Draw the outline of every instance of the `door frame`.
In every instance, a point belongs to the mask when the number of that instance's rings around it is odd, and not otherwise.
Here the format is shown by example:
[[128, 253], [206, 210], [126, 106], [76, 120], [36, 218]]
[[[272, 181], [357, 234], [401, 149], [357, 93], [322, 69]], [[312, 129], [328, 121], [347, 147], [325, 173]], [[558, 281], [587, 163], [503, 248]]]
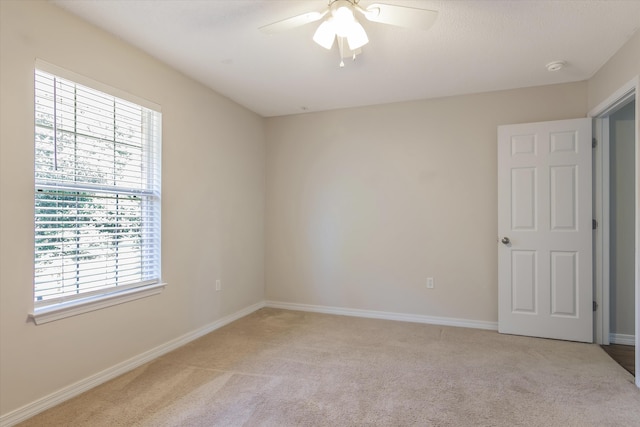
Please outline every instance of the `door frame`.
[[609, 344], [610, 327], [609, 322], [609, 203], [609, 116], [632, 100], [636, 100], [635, 117], [635, 145], [636, 149], [635, 174], [635, 192], [636, 196], [635, 205], [635, 340], [635, 368], [636, 374], [635, 383], [640, 389], [640, 317], [640, 141], [638, 131], [640, 124], [640, 108], [638, 108], [638, 93], [640, 93], [640, 76], [636, 76], [588, 113], [588, 117], [593, 118], [594, 134], [598, 141], [594, 154], [594, 210], [595, 218], [599, 223], [594, 235], [594, 264], [595, 268], [594, 279], [594, 296], [599, 308], [596, 312], [596, 343], [605, 345]]

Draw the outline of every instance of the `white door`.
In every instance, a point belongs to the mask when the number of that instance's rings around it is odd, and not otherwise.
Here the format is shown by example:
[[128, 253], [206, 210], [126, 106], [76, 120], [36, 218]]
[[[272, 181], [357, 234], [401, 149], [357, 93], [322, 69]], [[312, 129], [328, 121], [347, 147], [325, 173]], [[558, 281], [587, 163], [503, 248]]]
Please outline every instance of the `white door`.
[[498, 127], [498, 196], [499, 332], [513, 334], [578, 341], [592, 342], [592, 170], [591, 119], [568, 120], [503, 126]]

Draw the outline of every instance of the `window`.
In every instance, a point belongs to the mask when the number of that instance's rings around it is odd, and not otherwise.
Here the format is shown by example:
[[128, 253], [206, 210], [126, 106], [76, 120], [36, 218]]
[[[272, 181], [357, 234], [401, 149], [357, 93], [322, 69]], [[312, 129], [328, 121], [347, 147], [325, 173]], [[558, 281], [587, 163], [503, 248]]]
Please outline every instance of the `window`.
[[[43, 70], [38, 65], [35, 74], [35, 211], [34, 320], [38, 323], [117, 303], [121, 298], [134, 299], [151, 290], [160, 291], [160, 139], [161, 113]], [[47, 320], [46, 315], [54, 312], [54, 317]]]

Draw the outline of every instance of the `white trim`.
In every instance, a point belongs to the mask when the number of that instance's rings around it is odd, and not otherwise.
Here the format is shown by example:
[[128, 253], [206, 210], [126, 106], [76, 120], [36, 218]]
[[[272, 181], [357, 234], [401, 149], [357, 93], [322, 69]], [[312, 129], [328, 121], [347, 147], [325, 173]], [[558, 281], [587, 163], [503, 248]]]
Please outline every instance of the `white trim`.
[[611, 344], [616, 344], [634, 346], [635, 344], [635, 335], [619, 334], [611, 333], [609, 337], [609, 340]]
[[75, 300], [69, 302], [40, 307], [36, 307], [32, 313], [27, 316], [34, 321], [36, 325], [42, 324], [66, 318], [135, 300], [147, 297], [161, 293], [166, 286], [166, 283], [156, 283], [149, 285], [133, 288], [122, 291]]
[[266, 301], [266, 307], [290, 310], [312, 312], [356, 317], [371, 318], [389, 320], [428, 324], [490, 330], [498, 330], [498, 322], [479, 321], [475, 320], [428, 316], [415, 314], [410, 314], [378, 311], [337, 307], [312, 305], [273, 301]]
[[594, 250], [594, 263], [595, 267], [594, 278], [595, 289], [594, 294], [594, 299], [598, 304], [599, 309], [595, 313], [596, 344], [609, 345], [610, 289], [609, 279], [610, 275], [610, 262], [609, 258], [610, 248], [609, 226], [610, 222], [610, 197], [609, 193], [610, 173], [609, 116], [594, 118], [594, 137], [598, 140], [594, 155], [595, 176], [594, 189], [594, 218], [599, 223], [595, 232], [593, 244]]
[[61, 403], [116, 377], [132, 370], [186, 344], [209, 333], [264, 307], [264, 302], [259, 302], [218, 320], [210, 324], [188, 333], [159, 346], [138, 355], [68, 386], [6, 414], [0, 417], [0, 427], [9, 427], [25, 420], [43, 411]]
[[622, 107], [634, 97], [637, 92], [640, 85], [640, 76], [636, 76], [620, 88], [588, 113], [588, 117], [594, 118], [597, 117], [609, 116]]
[[157, 104], [145, 99], [108, 85], [94, 80], [90, 78], [66, 69], [37, 58], [35, 60], [35, 68], [43, 71], [91, 88], [139, 105], [161, 113], [161, 106]]

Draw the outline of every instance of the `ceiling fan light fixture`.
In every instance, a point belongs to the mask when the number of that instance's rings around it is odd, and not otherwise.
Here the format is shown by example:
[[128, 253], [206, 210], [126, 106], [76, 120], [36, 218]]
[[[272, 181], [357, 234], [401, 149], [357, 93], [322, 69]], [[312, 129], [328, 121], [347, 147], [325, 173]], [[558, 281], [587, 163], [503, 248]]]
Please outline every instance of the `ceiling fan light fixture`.
[[334, 23], [332, 18], [329, 18], [321, 23], [314, 34], [313, 39], [317, 44], [328, 50], [332, 48], [336, 36], [336, 32]]
[[368, 37], [362, 25], [355, 20], [352, 24], [348, 34], [346, 37], [351, 50], [355, 50], [367, 44], [369, 41]]
[[353, 12], [351, 3], [347, 1], [340, 2], [335, 2], [335, 6], [331, 8], [331, 14], [335, 19], [339, 26], [348, 26], [351, 22], [355, 20], [354, 14]]
[[354, 15], [353, 4], [347, 0], [337, 0], [332, 3], [331, 10], [331, 16], [320, 24], [313, 36], [313, 40], [318, 44], [328, 50], [332, 48], [336, 37], [346, 39], [350, 50], [355, 50], [360, 48], [369, 42], [368, 37], [362, 25], [356, 19]]
[[368, 21], [407, 28], [426, 30], [432, 26], [439, 12], [431, 10], [390, 4], [372, 4], [365, 9], [359, 4], [360, 0], [328, 0], [328, 6], [323, 12], [310, 12], [288, 18], [260, 27], [261, 31], [267, 34], [272, 34], [305, 25], [314, 22], [321, 21], [313, 36], [314, 41], [327, 50], [331, 50], [337, 41], [340, 58], [355, 57], [361, 52], [361, 48], [369, 42], [368, 35], [356, 16], [356, 12], [362, 17]]

